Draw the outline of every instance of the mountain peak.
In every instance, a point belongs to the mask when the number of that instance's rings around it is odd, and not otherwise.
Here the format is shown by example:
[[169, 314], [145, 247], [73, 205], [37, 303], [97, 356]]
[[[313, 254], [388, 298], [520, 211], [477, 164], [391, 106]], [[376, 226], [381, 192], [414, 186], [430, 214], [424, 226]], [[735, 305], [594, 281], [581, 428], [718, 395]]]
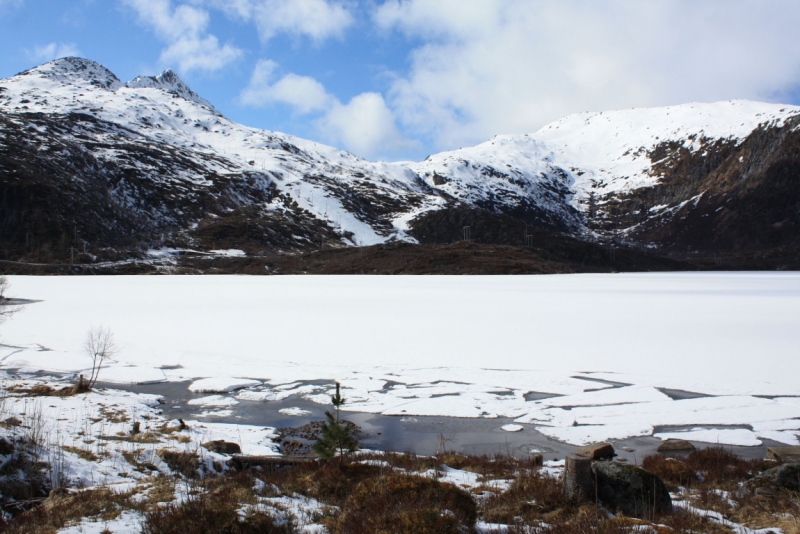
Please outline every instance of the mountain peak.
[[110, 70], [98, 63], [88, 59], [76, 57], [66, 57], [57, 59], [20, 73], [20, 77], [34, 75], [68, 84], [87, 82], [94, 86], [108, 90], [113, 91], [122, 86], [120, 81]]
[[152, 88], [161, 89], [169, 93], [200, 104], [218, 113], [211, 103], [206, 100], [190, 88], [181, 79], [173, 70], [168, 69], [156, 76], [139, 76], [125, 84], [127, 88]]

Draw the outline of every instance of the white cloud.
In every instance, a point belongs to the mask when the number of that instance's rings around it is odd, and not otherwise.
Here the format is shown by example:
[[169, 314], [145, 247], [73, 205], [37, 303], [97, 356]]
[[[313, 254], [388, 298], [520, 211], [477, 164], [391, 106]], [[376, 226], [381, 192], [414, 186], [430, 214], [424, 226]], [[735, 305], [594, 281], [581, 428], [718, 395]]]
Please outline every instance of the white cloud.
[[499, 0], [467, 2], [460, 0], [386, 0], [372, 13], [376, 25], [385, 31], [398, 31], [423, 43], [412, 51], [410, 72], [397, 76], [388, 95], [389, 104], [405, 128], [417, 135], [430, 136], [440, 148], [450, 148], [484, 140], [496, 133], [532, 132], [551, 121], [572, 112], [742, 98], [773, 100], [787, 94], [800, 83], [800, 41], [795, 36], [800, 4], [792, 0], [727, 0], [651, 2], [636, 0], [609, 0], [602, 2], [567, 0], [533, 2], [525, 0]]
[[341, 37], [346, 29], [354, 22], [353, 17], [342, 2], [327, 0], [206, 0], [207, 3], [221, 9], [230, 15], [246, 21], [252, 21], [256, 26], [262, 40], [266, 41], [279, 33], [303, 35], [318, 41], [333, 37]]
[[335, 99], [328, 94], [324, 86], [313, 78], [289, 73], [271, 85], [270, 80], [277, 66], [276, 62], [269, 60], [259, 60], [256, 65], [250, 83], [240, 96], [241, 103], [255, 107], [261, 107], [277, 103], [283, 103], [291, 106], [301, 113], [306, 113], [323, 110], [332, 106]]
[[61, 43], [53, 42], [48, 44], [34, 47], [33, 51], [26, 51], [31, 60], [39, 62], [46, 62], [65, 57], [76, 56], [80, 56], [81, 53], [74, 43]]
[[135, 10], [142, 22], [153, 28], [156, 35], [168, 45], [161, 53], [160, 61], [165, 64], [177, 65], [178, 70], [185, 71], [197, 70], [214, 71], [221, 69], [241, 56], [241, 50], [229, 44], [221, 45], [217, 37], [207, 33], [209, 22], [208, 12], [197, 7], [184, 4], [179, 5], [173, 9], [171, 0], [121, 0]]
[[365, 157], [388, 159], [402, 150], [416, 147], [416, 143], [403, 137], [397, 128], [394, 115], [387, 105], [380, 93], [366, 92], [353, 97], [346, 105], [336, 101], [323, 117], [317, 121], [317, 127], [324, 136], [332, 142], [341, 142], [348, 150]]
[[298, 114], [316, 114], [313, 123], [322, 139], [347, 149], [363, 157], [376, 158], [390, 158], [405, 149], [416, 147], [415, 143], [404, 138], [397, 128], [395, 117], [380, 93], [366, 92], [355, 96], [346, 104], [327, 92], [323, 84], [311, 77], [288, 73], [275, 81], [278, 64], [271, 60], [258, 60], [249, 84], [242, 92], [239, 99], [242, 104], [257, 107], [279, 104], [289, 105]]

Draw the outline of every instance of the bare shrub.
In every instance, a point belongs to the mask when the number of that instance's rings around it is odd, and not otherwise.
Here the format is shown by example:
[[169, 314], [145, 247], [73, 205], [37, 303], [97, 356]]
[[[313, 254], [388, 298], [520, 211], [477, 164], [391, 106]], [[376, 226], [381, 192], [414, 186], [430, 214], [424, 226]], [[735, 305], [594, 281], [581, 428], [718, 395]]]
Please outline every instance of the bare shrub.
[[9, 303], [9, 299], [5, 294], [9, 286], [8, 279], [4, 276], [0, 276], [0, 323], [2, 323], [20, 310], [20, 307]]
[[[115, 355], [119, 353], [120, 349], [115, 342], [113, 334], [109, 328], [105, 327], [99, 327], [90, 329], [84, 343], [84, 351], [88, 355], [92, 362], [91, 374], [85, 386], [90, 389], [96, 385], [102, 365], [107, 361], [113, 359]], [[84, 385], [79, 383], [79, 389]]]

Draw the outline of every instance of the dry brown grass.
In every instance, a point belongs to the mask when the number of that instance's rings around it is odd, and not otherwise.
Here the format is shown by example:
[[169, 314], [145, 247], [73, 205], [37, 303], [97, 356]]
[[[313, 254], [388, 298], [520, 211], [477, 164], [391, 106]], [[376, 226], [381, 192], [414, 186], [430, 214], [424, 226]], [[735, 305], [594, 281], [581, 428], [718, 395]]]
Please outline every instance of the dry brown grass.
[[166, 449], [162, 449], [158, 451], [158, 455], [169, 467], [173, 471], [181, 474], [187, 477], [192, 478], [198, 476], [198, 469], [200, 464], [199, 459], [199, 455], [195, 452], [178, 451]]
[[738, 483], [747, 480], [752, 476], [774, 466], [773, 462], [758, 459], [754, 460], [746, 460], [720, 446], [716, 446], [694, 451], [685, 457], [677, 456], [668, 456], [657, 454], [644, 457], [641, 467], [656, 474], [673, 490], [678, 486], [689, 488], [710, 488], [714, 487], [724, 489], [735, 488]]
[[732, 520], [754, 529], [777, 527], [783, 529], [786, 534], [800, 534], [800, 494], [787, 491], [778, 491], [773, 496], [748, 495], [742, 498], [737, 499], [737, 505], [732, 513]]
[[90, 450], [78, 447], [68, 446], [63, 446], [62, 448], [67, 451], [72, 453], [83, 459], [91, 462], [95, 462], [101, 459]]
[[577, 507], [564, 496], [562, 481], [535, 471], [528, 471], [519, 474], [513, 481], [508, 489], [500, 493], [492, 493], [481, 499], [479, 509], [484, 520], [490, 522], [512, 524], [522, 519], [524, 523], [533, 524], [543, 521], [550, 522], [562, 515], [570, 515], [576, 513]]
[[[158, 454], [176, 475], [148, 478], [149, 488], [135, 499], [93, 492], [95, 504], [82, 494], [50, 499], [50, 504], [22, 514], [5, 528], [8, 532], [52, 532], [78, 517], [110, 517], [129, 507], [148, 514], [145, 530], [148, 534], [292, 532], [293, 525], [275, 526], [269, 513], [258, 512], [253, 476], [266, 482], [264, 496], [301, 494], [313, 498], [330, 507], [318, 520], [333, 534], [402, 533], [446, 533], [468, 532], [478, 517], [487, 522], [511, 525], [510, 534], [563, 534], [578, 533], [613, 534], [636, 531], [646, 525], [659, 532], [727, 534], [731, 530], [710, 519], [679, 509], [654, 519], [655, 524], [619, 516], [610, 520], [606, 509], [593, 502], [569, 502], [563, 495], [563, 481], [543, 474], [534, 461], [498, 456], [476, 456], [447, 453], [432, 458], [401, 454], [359, 454], [340, 467], [336, 463], [308, 461], [294, 465], [270, 465], [257, 472], [229, 472], [197, 478], [200, 459], [197, 453], [162, 448]], [[744, 460], [716, 447], [681, 458], [670, 458], [659, 455], [645, 458], [644, 464], [670, 484], [686, 488], [686, 498], [697, 508], [719, 512], [729, 519], [752, 528], [781, 527], [786, 534], [800, 534], [800, 496], [788, 492], [737, 498], [734, 492], [740, 482], [774, 464], [761, 461]], [[420, 473], [441, 469], [445, 466], [476, 472], [486, 484], [469, 492]], [[125, 459], [143, 473], [155, 469], [143, 448], [123, 452]], [[173, 503], [176, 484], [189, 485], [190, 501], [179, 505]], [[498, 478], [512, 481], [505, 491], [490, 483]], [[255, 505], [245, 518], [236, 512], [244, 505]], [[705, 477], [703, 483], [695, 476], [698, 470]], [[87, 452], [83, 449], [75, 449], [76, 454]]]
[[469, 494], [453, 485], [424, 477], [391, 472], [385, 476], [368, 478], [358, 484], [346, 500], [339, 516], [331, 521], [330, 527], [334, 534], [456, 534], [470, 530], [474, 525], [477, 515], [476, 505]]
[[197, 533], [216, 534], [289, 534], [292, 530], [290, 525], [276, 525], [274, 517], [262, 511], [250, 511], [242, 519], [237, 512], [243, 504], [251, 504], [257, 502], [253, 490], [253, 479], [248, 473], [224, 476], [208, 479], [204, 487], [198, 489], [193, 497], [183, 503], [157, 507], [148, 512], [142, 530], [143, 534], [193, 534]]
[[510, 478], [522, 471], [539, 469], [540, 465], [534, 458], [520, 459], [505, 455], [468, 455], [449, 452], [438, 455], [436, 458], [439, 462], [453, 468], [480, 474], [482, 478], [487, 480], [496, 479], [505, 479]]
[[107, 521], [116, 518], [122, 510], [132, 507], [127, 495], [122, 495], [106, 490], [90, 490], [73, 493], [69, 493], [62, 490], [52, 492], [43, 504], [21, 514], [0, 530], [8, 534], [45, 534], [54, 533], [71, 523], [90, 517], [98, 517], [102, 520]]
[[45, 397], [49, 396], [62, 397], [67, 397], [90, 392], [92, 390], [85, 387], [79, 387], [78, 385], [66, 386], [59, 389], [56, 389], [46, 384], [37, 384], [31, 387], [27, 387], [20, 385], [12, 386], [7, 389], [8, 392], [17, 395], [33, 397]]

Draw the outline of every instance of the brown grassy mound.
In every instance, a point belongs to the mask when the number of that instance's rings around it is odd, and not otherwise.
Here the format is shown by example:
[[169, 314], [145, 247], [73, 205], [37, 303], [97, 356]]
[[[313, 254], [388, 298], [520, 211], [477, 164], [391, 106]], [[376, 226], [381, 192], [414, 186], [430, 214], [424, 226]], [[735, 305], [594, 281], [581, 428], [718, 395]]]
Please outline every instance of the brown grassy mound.
[[385, 476], [366, 480], [355, 487], [333, 527], [333, 532], [344, 534], [457, 534], [473, 528], [477, 515], [476, 506], [470, 495], [455, 486], [428, 478], [393, 473]]

